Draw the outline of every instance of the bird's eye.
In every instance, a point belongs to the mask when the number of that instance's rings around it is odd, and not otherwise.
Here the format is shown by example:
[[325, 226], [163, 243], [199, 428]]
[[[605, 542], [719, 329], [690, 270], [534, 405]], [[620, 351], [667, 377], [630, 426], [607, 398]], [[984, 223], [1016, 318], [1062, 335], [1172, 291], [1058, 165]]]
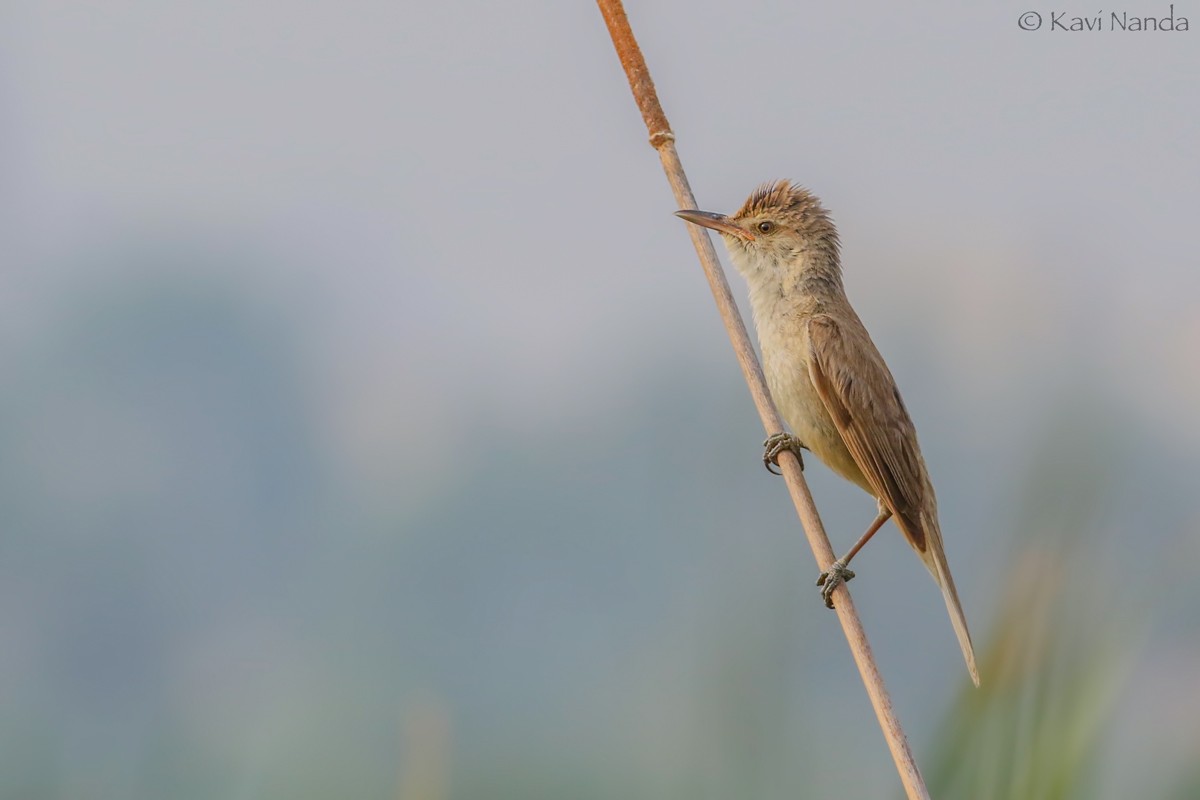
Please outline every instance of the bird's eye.
[[774, 223], [769, 221], [764, 221], [759, 223], [758, 223], [756, 227], [758, 231], [764, 234], [770, 233], [775, 227]]

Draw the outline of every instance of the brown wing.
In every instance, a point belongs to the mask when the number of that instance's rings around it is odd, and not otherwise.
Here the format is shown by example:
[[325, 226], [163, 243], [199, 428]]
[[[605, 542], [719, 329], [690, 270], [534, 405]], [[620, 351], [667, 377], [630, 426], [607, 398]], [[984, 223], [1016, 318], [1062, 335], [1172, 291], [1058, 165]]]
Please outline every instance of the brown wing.
[[893, 513], [899, 526], [915, 548], [924, 556], [927, 548], [926, 533], [921, 514], [926, 482], [922, 460], [917, 449], [915, 431], [889, 370], [862, 325], [840, 323], [826, 315], [816, 315], [808, 323], [809, 343], [808, 366], [812, 382], [828, 410], [850, 453], [877, 495]]
[[898, 526], [916, 549], [940, 587], [973, 683], [980, 685], [969, 630], [944, 553], [936, 515], [936, 505], [916, 442], [915, 430], [886, 364], [856, 317], [850, 323], [839, 323], [827, 315], [816, 315], [808, 322], [810, 377], [850, 453], [879, 498], [893, 511]]

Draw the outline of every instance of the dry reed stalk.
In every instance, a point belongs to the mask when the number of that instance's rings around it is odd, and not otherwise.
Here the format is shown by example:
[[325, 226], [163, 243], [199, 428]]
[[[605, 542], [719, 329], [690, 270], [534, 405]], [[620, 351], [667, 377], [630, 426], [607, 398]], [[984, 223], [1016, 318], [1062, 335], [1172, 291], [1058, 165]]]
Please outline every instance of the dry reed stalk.
[[[649, 133], [649, 142], [658, 152], [679, 209], [698, 208], [674, 145], [675, 138], [660, 104], [647, 67], [620, 0], [596, 0]], [[866, 634], [845, 584], [836, 588], [836, 611], [909, 800], [929, 800], [929, 795], [875, 661]], [[760, 365], [707, 232], [694, 224], [687, 227], [766, 433], [772, 434], [785, 429], [769, 394]], [[826, 570], [835, 558], [797, 459], [789, 450], [780, 454], [779, 465], [820, 570]]]

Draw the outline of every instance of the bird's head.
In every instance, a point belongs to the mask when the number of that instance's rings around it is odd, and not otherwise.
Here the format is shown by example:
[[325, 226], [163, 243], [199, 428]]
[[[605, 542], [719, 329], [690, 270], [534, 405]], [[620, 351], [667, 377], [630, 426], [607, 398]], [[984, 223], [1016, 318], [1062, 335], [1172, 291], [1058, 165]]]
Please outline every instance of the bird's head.
[[828, 213], [816, 196], [804, 188], [785, 180], [764, 184], [756, 189], [737, 212], [731, 215], [694, 210], [680, 210], [676, 215], [692, 223], [715, 230], [721, 234], [737, 268], [749, 279], [765, 269], [773, 274], [798, 272], [810, 267], [838, 269], [838, 243], [836, 229]]

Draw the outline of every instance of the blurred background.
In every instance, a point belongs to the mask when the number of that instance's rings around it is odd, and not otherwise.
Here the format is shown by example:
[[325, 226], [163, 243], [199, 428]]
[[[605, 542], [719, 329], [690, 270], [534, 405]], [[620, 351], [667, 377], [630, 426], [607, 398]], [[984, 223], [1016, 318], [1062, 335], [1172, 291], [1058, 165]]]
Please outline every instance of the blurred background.
[[[762, 431], [596, 7], [588, 3], [113, 3], [15, 2], [0, 11], [0, 790], [2, 798], [736, 798], [899, 797], [899, 783], [835, 618], [820, 605], [813, 563], [781, 482], [761, 469]], [[981, 655], [982, 691], [970, 686], [938, 591], [892, 526], [857, 559], [853, 596], [936, 798], [1200, 798], [1200, 510], [1200, 314], [1195, 229], [1200, 196], [1200, 32], [1023, 32], [1022, 12], [1097, 12], [1021, 5], [659, 2], [628, 7], [702, 206], [733, 211], [759, 181], [791, 177], [822, 196], [842, 230], [847, 289], [906, 393], [938, 491], [948, 552]], [[873, 518], [873, 501], [811, 460], [807, 475], [836, 549], [844, 550]], [[1168, 5], [1132, 0], [1128, 14], [1164, 17]]]

